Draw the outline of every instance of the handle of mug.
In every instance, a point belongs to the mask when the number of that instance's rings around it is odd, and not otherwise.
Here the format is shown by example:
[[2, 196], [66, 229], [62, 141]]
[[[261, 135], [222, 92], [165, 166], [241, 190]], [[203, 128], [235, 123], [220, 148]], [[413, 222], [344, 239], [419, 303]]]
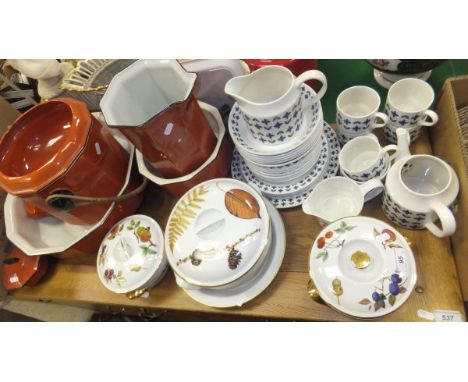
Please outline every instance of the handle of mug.
[[[372, 128], [374, 129], [377, 128], [381, 128], [385, 127], [388, 123], [389, 119], [387, 115], [383, 113], [379, 112], [377, 112], [374, 117]], [[377, 120], [379, 118], [383, 121], [380, 123], [378, 123]]]
[[[438, 121], [439, 119], [437, 113], [431, 110], [425, 110], [423, 113], [422, 117], [419, 120], [419, 124], [422, 126], [431, 126], [435, 125]], [[429, 117], [429, 121], [428, 119]]]
[[364, 197], [369, 193], [371, 192], [375, 192], [376, 194], [380, 193], [384, 186], [381, 180], [377, 178], [373, 178], [359, 185], [359, 188], [361, 192]]
[[395, 158], [397, 157], [399, 153], [398, 146], [394, 144], [390, 144], [382, 148], [381, 153], [383, 154], [390, 151], [396, 151], [391, 155], [389, 156], [389, 160], [390, 162]]
[[431, 209], [437, 216], [439, 218], [442, 229], [432, 222], [428, 222], [424, 225], [431, 233], [440, 238], [446, 237], [451, 235], [455, 232], [456, 228], [456, 221], [454, 216], [452, 212], [449, 208], [440, 202], [436, 201], [431, 204]]
[[295, 86], [299, 88], [302, 83], [309, 80], [318, 80], [322, 85], [316, 96], [314, 100], [315, 102], [320, 100], [323, 96], [325, 93], [327, 89], [327, 80], [325, 76], [321, 71], [315, 70], [311, 70], [304, 72], [295, 79]]

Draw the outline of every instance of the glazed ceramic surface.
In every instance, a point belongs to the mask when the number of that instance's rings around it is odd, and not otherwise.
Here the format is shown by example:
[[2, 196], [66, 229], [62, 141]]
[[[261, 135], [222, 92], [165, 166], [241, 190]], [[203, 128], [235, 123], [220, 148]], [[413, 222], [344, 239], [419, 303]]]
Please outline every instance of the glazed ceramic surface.
[[[243, 172], [245, 177], [249, 177], [251, 173], [256, 178], [269, 184], [276, 185], [291, 185], [297, 180], [304, 178], [305, 174], [309, 174], [314, 169], [326, 165], [325, 160], [329, 158], [329, 145], [325, 133], [323, 133], [319, 144], [312, 150], [303, 157], [280, 166], [261, 166], [254, 164], [246, 159], [242, 158], [247, 168]], [[316, 172], [321, 171], [317, 169]]]
[[[397, 143], [397, 137], [396, 130], [401, 126], [389, 124], [384, 128], [384, 135], [387, 141], [393, 143]], [[408, 132], [410, 136], [410, 142], [412, 142], [418, 138], [421, 134], [423, 129], [422, 125], [409, 128], [405, 128]]]
[[193, 94], [193, 90], [197, 77], [196, 73], [187, 73], [176, 60], [138, 60], [113, 78], [100, 104], [104, 116], [108, 125], [119, 129], [135, 146], [155, 169], [165, 177], [174, 177], [186, 175], [201, 165], [211, 154], [216, 144], [216, 139]]
[[[383, 183], [386, 176], [390, 167], [390, 162], [387, 162], [387, 164], [380, 175], [375, 177], [378, 179]], [[379, 195], [380, 195], [383, 190], [384, 192], [384, 188], [379, 192], [369, 193], [364, 196], [364, 202], [367, 202], [373, 199]], [[361, 184], [365, 182], [361, 181], [357, 181], [349, 177], [346, 173], [340, 169], [340, 175], [347, 178], [351, 179], [353, 181], [358, 184]]]
[[204, 181], [215, 178], [224, 177], [228, 174], [232, 157], [232, 143], [227, 139], [226, 130], [219, 111], [215, 107], [199, 101], [200, 106], [204, 113], [217, 139], [217, 143], [210, 157], [198, 168], [191, 173], [181, 177], [175, 178], [165, 178], [156, 172], [146, 161], [141, 152], [136, 149], [136, 158], [139, 170], [141, 174], [156, 184], [163, 187], [174, 196], [179, 197], [194, 186]]
[[[285, 140], [283, 131], [278, 131], [273, 125], [264, 130], [258, 129], [253, 131], [256, 136], [252, 134], [252, 130], [247, 123], [238, 104], [234, 104], [229, 120], [229, 130], [232, 138], [236, 146], [241, 150], [255, 156], [295, 153], [298, 148], [310, 138], [321, 124], [323, 120], [323, 113], [319, 102], [315, 101], [316, 95], [314, 91], [306, 85], [302, 85], [300, 89], [301, 100], [304, 110], [300, 125], [296, 133], [295, 126], [291, 131], [293, 134], [292, 139]], [[270, 145], [265, 144], [270, 142]]]
[[55, 193], [65, 193], [82, 196], [97, 197], [113, 197], [118, 193], [124, 183], [128, 161], [128, 154], [107, 130], [89, 113], [84, 103], [68, 98], [58, 98], [43, 102], [24, 113], [16, 120], [2, 138], [0, 144], [0, 184], [7, 192], [21, 197], [41, 210], [71, 224], [84, 225], [94, 224], [100, 221], [110, 206], [110, 203], [97, 204], [91, 209], [87, 206], [79, 206], [69, 199], [58, 199], [53, 202], [46, 202], [46, 198]]
[[44, 256], [29, 256], [17, 248], [15, 248], [5, 256], [2, 266], [2, 277], [3, 285], [6, 290], [12, 290], [21, 288], [25, 286], [32, 287], [36, 285], [45, 274], [47, 270], [48, 258]]
[[[299, 77], [295, 77], [288, 68], [280, 66], [267, 66], [259, 69], [248, 75], [237, 77], [230, 80], [226, 85], [225, 92], [234, 98], [239, 106], [243, 114], [249, 117], [258, 119], [259, 123], [266, 125], [274, 122], [275, 117], [278, 117], [289, 111], [300, 99], [300, 89], [304, 82], [312, 79], [320, 81], [323, 84], [320, 90], [314, 97], [314, 102], [319, 101], [325, 93], [327, 88], [327, 81], [324, 75], [320, 71], [312, 70], [302, 73]], [[265, 122], [260, 122], [263, 118]]]
[[268, 201], [266, 203], [271, 219], [271, 223], [272, 235], [270, 248], [265, 260], [257, 274], [251, 279], [233, 288], [225, 289], [206, 288], [194, 289], [183, 289], [193, 299], [205, 305], [222, 308], [241, 306], [250, 301], [262, 293], [272, 283], [280, 268], [284, 257], [286, 246], [286, 235], [282, 219], [278, 211]]
[[348, 216], [356, 216], [360, 214], [364, 204], [365, 196], [369, 194], [373, 195], [381, 192], [383, 188], [383, 184], [380, 180], [375, 178], [359, 185], [346, 177], [335, 176], [324, 180], [317, 185], [302, 206], [304, 213], [318, 217], [319, 224], [323, 225]]
[[[350, 134], [354, 134], [366, 132], [367, 133], [376, 128], [384, 127], [388, 122], [388, 116], [378, 111], [380, 104], [380, 95], [373, 89], [366, 86], [355, 86], [344, 90], [338, 97], [336, 103], [337, 107], [336, 124], [344, 131]], [[382, 122], [377, 122], [379, 118]]]
[[[397, 145], [388, 145], [382, 148], [376, 136], [370, 133], [369, 135], [358, 137], [346, 143], [340, 152], [339, 157], [340, 167], [342, 171], [351, 178], [359, 182], [365, 181], [376, 177], [380, 177], [384, 171], [388, 166], [389, 162], [395, 158], [398, 154]], [[388, 155], [388, 151], [396, 151], [392, 155]]]
[[[112, 203], [100, 221], [91, 225], [79, 225], [71, 224], [52, 216], [40, 218], [30, 218], [27, 214], [22, 199], [8, 193], [4, 206], [5, 216], [5, 224], [7, 237], [19, 248], [28, 255], [41, 255], [62, 252], [74, 245], [100, 227], [113, 213], [116, 203]], [[125, 182], [118, 194], [119, 196], [124, 193], [129, 185], [132, 181], [133, 154], [134, 148], [124, 139], [117, 138], [119, 142], [129, 154], [130, 158], [127, 167], [127, 171]], [[140, 176], [136, 181], [138, 187], [141, 182]]]
[[336, 309], [354, 317], [367, 318], [376, 318], [390, 313], [402, 306], [409, 297], [415, 285], [417, 279], [416, 266], [413, 254], [408, 244], [401, 234], [392, 227], [382, 221], [367, 217], [353, 217], [339, 220], [331, 224], [321, 231], [314, 243], [310, 252], [309, 265], [310, 276], [323, 300]]
[[[242, 168], [246, 165], [239, 154], [235, 152], [231, 166], [231, 174], [233, 178], [245, 181], [261, 190], [262, 194], [277, 208], [282, 209], [295, 207], [301, 205], [310, 194], [317, 183], [322, 179], [326, 179], [333, 176], [337, 173], [339, 166], [338, 162], [339, 144], [335, 132], [328, 124], [324, 123], [324, 132], [328, 142], [327, 157], [318, 159], [317, 165], [320, 169], [321, 173], [316, 169], [305, 175], [303, 179], [294, 183], [293, 188], [290, 184], [280, 185], [268, 184], [259, 180], [254, 176], [244, 178], [243, 172], [248, 171], [248, 168]], [[325, 161], [325, 167], [321, 164]], [[297, 184], [297, 189], [294, 188]]]
[[127, 293], [142, 288], [153, 286], [148, 284], [159, 280], [164, 274], [167, 268], [167, 262], [164, 252], [164, 240], [162, 230], [154, 219], [144, 215], [132, 215], [121, 220], [110, 230], [101, 244], [97, 258], [97, 270], [100, 281], [106, 288], [116, 293]]
[[246, 163], [237, 151], [235, 152], [233, 160], [237, 161], [243, 177], [250, 183], [257, 187], [264, 193], [271, 195], [282, 195], [288, 192], [299, 192], [319, 182], [328, 163], [330, 156], [328, 142], [324, 136], [321, 153], [317, 161], [304, 173], [298, 178], [294, 178], [285, 183], [282, 179], [275, 181], [270, 178], [268, 181], [260, 178], [259, 176], [252, 172]]
[[438, 121], [438, 117], [436, 113], [429, 109], [434, 99], [434, 91], [430, 85], [423, 80], [407, 78], [399, 81], [392, 85], [388, 92], [385, 108], [385, 112], [388, 116], [391, 124], [399, 127], [434, 126]]
[[[455, 172], [451, 167], [439, 158], [428, 155], [408, 155], [397, 161], [390, 169], [387, 175], [385, 189], [386, 193], [383, 202], [383, 209], [387, 216], [393, 222], [406, 228], [418, 229], [427, 228], [436, 236], [443, 237], [452, 235], [457, 227], [453, 212], [448, 208], [455, 200], [459, 190], [459, 182]], [[441, 229], [434, 224], [435, 220], [440, 220]]]
[[188, 284], [204, 287], [219, 287], [228, 285], [241, 277], [251, 270], [264, 254], [270, 234], [270, 217], [263, 200], [256, 190], [244, 183], [232, 179], [222, 178], [208, 181], [201, 184], [188, 191], [179, 201], [174, 208], [168, 220], [165, 233], [166, 247], [169, 263], [176, 274]]

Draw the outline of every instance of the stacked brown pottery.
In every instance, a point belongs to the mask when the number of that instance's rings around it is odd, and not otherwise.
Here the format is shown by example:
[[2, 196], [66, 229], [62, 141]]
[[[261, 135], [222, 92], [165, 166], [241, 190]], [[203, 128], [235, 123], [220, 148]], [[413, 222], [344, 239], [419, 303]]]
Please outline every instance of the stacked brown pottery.
[[[176, 60], [138, 60], [113, 78], [100, 104], [103, 115], [109, 127], [120, 130], [135, 147], [144, 159], [144, 166], [159, 179], [173, 180], [169, 183], [184, 183], [188, 175], [196, 175], [219, 147], [223, 137], [216, 136], [214, 131], [193, 93], [197, 75], [186, 71]], [[215, 174], [209, 173], [196, 180], [201, 181], [214, 177], [227, 175], [230, 159], [215, 156], [212, 160], [219, 160], [218, 170]], [[194, 185], [184, 185], [180, 188], [167, 191], [179, 196]], [[149, 177], [158, 184], [165, 186], [168, 182], [159, 182]]]
[[[73, 233], [81, 233], [74, 238], [79, 240], [106, 222], [109, 217], [120, 218], [118, 209], [113, 208], [121, 195], [133, 191], [129, 198], [122, 202], [127, 213], [132, 213], [139, 205], [142, 199], [141, 191], [145, 188], [137, 171], [131, 171], [133, 152], [126, 150], [100, 122], [92, 116], [83, 102], [68, 98], [58, 98], [43, 102], [29, 110], [18, 118], [0, 140], [0, 186], [9, 193], [5, 207], [5, 217], [7, 233], [13, 242], [28, 255], [52, 253], [54, 246], [44, 246], [47, 234], [52, 227], [56, 227], [55, 235], [59, 235], [55, 242], [60, 242], [61, 232], [73, 238]], [[30, 232], [28, 239], [35, 244], [29, 247], [17, 243], [19, 237], [11, 232], [20, 232], [22, 237], [27, 237], [24, 227], [29, 226], [30, 220], [36, 220], [37, 234]], [[74, 244], [76, 240], [67, 244], [66, 240], [55, 248], [61, 251]], [[36, 245], [44, 247], [36, 253]]]

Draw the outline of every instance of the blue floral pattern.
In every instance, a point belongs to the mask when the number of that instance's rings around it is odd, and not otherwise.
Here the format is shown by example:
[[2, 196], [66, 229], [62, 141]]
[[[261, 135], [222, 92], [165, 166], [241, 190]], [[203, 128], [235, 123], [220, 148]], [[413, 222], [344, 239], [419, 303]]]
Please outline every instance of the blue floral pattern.
[[[239, 153], [235, 150], [231, 166], [231, 174], [233, 178], [253, 184], [259, 188], [264, 196], [277, 208], [291, 208], [301, 205], [310, 194], [315, 186], [320, 180], [335, 176], [339, 168], [338, 157], [340, 147], [338, 141], [336, 134], [330, 126], [324, 122], [324, 133], [328, 142], [328, 158], [319, 157], [319, 161], [324, 160], [326, 164], [317, 164], [305, 178], [306, 180], [311, 172], [317, 171], [315, 167], [321, 167], [321, 174], [315, 174], [316, 183], [312, 177], [309, 178], [309, 185], [296, 190], [290, 185], [269, 185], [264, 182], [260, 181], [250, 172], [251, 176], [244, 178], [243, 171], [250, 171], [243, 160]], [[298, 183], [307, 184], [302, 179]], [[274, 192], [274, 194], [270, 194], [267, 190]]]
[[241, 111], [237, 103], [233, 106], [229, 120], [229, 128], [231, 136], [235, 143], [253, 152], [259, 152], [249, 145], [243, 137], [246, 127], [255, 139], [264, 144], [279, 144], [284, 143], [294, 135], [299, 133], [303, 125], [304, 118], [302, 108], [305, 104], [310, 116], [307, 125], [304, 137], [308, 136], [316, 126], [321, 114], [321, 110], [320, 101], [312, 102], [314, 95], [309, 87], [301, 84], [301, 97], [293, 107], [294, 111], [288, 111], [280, 115], [271, 118], [260, 120], [248, 116]]
[[390, 221], [391, 221], [395, 224], [405, 228], [412, 229], [425, 229], [424, 224], [430, 217], [433, 213], [418, 213], [404, 208], [393, 200], [384, 189], [382, 207], [384, 213]]
[[377, 164], [371, 169], [358, 175], [353, 175], [346, 173], [346, 175], [352, 179], [357, 181], [360, 182], [364, 182], [373, 178], [378, 178], [382, 175], [384, 174], [388, 164], [388, 158], [389, 158], [387, 153], [384, 153], [384, 155], [380, 157], [380, 158]]
[[354, 119], [356, 118], [351, 119], [346, 116], [344, 116], [337, 110], [336, 118], [336, 122], [339, 128], [346, 132], [354, 134], [361, 133], [368, 133], [371, 128], [371, 123], [374, 119], [369, 117], [358, 119]]
[[300, 96], [294, 105], [281, 115], [277, 115], [271, 118], [267, 118], [259, 119], [254, 117], [250, 117], [241, 111], [241, 113], [252, 136], [263, 143], [272, 143], [283, 142], [296, 134], [302, 125], [303, 119], [302, 100]]
[[419, 125], [418, 121], [422, 113], [401, 113], [391, 108], [387, 103], [385, 106], [385, 112], [388, 116], [391, 124], [392, 124], [396, 127], [414, 127]]

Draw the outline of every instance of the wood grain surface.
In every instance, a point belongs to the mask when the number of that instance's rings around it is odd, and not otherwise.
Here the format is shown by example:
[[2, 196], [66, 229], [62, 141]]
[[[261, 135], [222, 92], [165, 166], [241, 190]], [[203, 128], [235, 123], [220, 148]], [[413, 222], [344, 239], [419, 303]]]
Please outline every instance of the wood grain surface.
[[[287, 243], [285, 258], [279, 273], [270, 286], [260, 295], [240, 308], [218, 309], [207, 307], [193, 300], [181, 289], [176, 285], [173, 275], [169, 272], [161, 283], [151, 290], [148, 297], [130, 300], [125, 296], [109, 292], [100, 284], [95, 267], [95, 256], [57, 260], [44, 280], [34, 288], [18, 290], [12, 294], [16, 299], [49, 300], [71, 304], [87, 304], [91, 306], [154, 310], [169, 310], [198, 313], [231, 315], [247, 319], [256, 318], [293, 320], [336, 321], [350, 321], [354, 319], [310, 298], [307, 291], [308, 277], [308, 259], [310, 247], [321, 228], [314, 218], [304, 214], [301, 207], [280, 211], [285, 224]], [[427, 231], [413, 231], [397, 228], [411, 243], [416, 259], [418, 278], [415, 290], [407, 301], [400, 309], [378, 320], [385, 321], [425, 321], [417, 316], [418, 309], [429, 311], [440, 309], [460, 311], [466, 321], [465, 311], [449, 239], [438, 239]], [[166, 193], [154, 185], [150, 185], [146, 191], [144, 203], [139, 212], [152, 216], [164, 227], [175, 200]], [[388, 222], [381, 209], [379, 197], [365, 205], [362, 215], [375, 217]], [[412, 153], [430, 153], [430, 144], [425, 133], [412, 146]]]

